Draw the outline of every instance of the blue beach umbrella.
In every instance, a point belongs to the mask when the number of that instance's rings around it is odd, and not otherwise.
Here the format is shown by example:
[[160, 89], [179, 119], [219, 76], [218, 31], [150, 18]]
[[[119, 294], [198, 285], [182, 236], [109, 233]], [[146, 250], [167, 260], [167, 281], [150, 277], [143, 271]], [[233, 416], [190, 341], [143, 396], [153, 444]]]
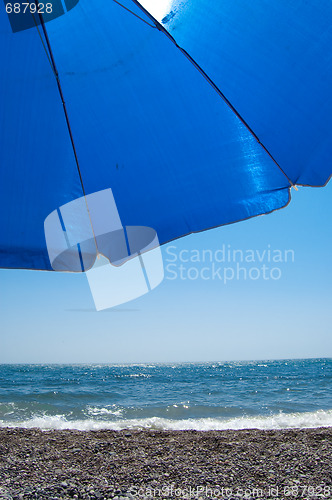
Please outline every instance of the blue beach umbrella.
[[43, 3], [36, 0], [14, 2], [0, 1], [0, 138], [1, 142], [0, 161], [0, 267], [51, 270], [44, 234], [44, 219], [57, 208], [85, 195], [111, 188], [123, 226], [147, 226], [155, 229], [161, 243], [195, 232], [245, 219], [284, 207], [290, 200], [291, 186], [324, 186], [331, 175], [332, 139], [331, 117], [332, 113], [332, 3], [328, 0], [313, 2], [301, 0], [182, 0], [173, 2], [160, 23], [137, 0], [55, 0]]

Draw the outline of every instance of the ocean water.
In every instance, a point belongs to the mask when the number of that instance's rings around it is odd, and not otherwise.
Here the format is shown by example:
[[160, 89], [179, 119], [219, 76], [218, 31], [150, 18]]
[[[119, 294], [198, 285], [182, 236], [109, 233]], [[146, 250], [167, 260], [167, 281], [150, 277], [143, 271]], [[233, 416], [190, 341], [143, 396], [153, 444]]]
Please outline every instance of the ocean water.
[[0, 427], [38, 427], [42, 429], [115, 429], [132, 428], [217, 430], [222, 429], [246, 429], [250, 428], [269, 429], [332, 426], [332, 359], [293, 360], [168, 364], [91, 365], [0, 365]]

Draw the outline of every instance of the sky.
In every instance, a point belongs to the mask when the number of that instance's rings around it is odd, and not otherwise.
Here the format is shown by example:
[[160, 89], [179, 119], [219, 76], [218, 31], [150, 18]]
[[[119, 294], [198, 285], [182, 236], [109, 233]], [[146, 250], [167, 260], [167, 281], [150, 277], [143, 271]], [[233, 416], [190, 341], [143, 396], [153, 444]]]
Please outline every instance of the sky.
[[[82, 274], [13, 270], [0, 270], [0, 363], [116, 363], [210, 361], [318, 357], [332, 357], [331, 312], [332, 279], [331, 248], [332, 183], [323, 188], [300, 188], [297, 192], [292, 189], [292, 201], [286, 208], [267, 215], [185, 237], [162, 247], [165, 275], [163, 282], [149, 293], [123, 305], [96, 312], [86, 276]], [[143, 4], [160, 20], [168, 12], [171, 0], [144, 0]]]
[[[122, 305], [96, 312], [85, 274], [41, 272], [42, 271], [0, 270], [1, 281], [0, 319], [1, 322], [0, 363], [137, 363], [139, 362], [223, 361], [224, 360], [332, 357], [332, 336], [331, 336], [331, 214], [332, 214], [332, 183], [323, 188], [300, 188], [298, 192], [292, 190], [292, 202], [286, 208], [238, 223], [185, 237], [162, 247], [165, 277], [159, 286], [144, 296]], [[252, 262], [240, 262], [241, 252], [236, 252], [235, 259], [221, 263], [223, 257], [227, 258], [227, 250], [242, 250], [242, 256]], [[237, 276], [237, 266], [244, 268]]]
[[173, 2], [173, 0], [143, 0], [140, 2], [157, 20], [161, 21], [165, 15], [169, 13], [171, 9]]

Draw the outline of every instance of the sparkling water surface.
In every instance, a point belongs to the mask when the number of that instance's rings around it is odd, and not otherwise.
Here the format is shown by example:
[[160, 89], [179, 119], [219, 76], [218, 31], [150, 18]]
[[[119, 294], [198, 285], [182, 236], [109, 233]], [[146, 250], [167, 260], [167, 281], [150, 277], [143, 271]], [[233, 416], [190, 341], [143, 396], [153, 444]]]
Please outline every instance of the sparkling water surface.
[[268, 429], [279, 428], [332, 426], [332, 359], [318, 359], [167, 364], [79, 365], [0, 365], [0, 427], [23, 427], [55, 428], [92, 429], [153, 428], [162, 429], [194, 429], [198, 430], [256, 428]]

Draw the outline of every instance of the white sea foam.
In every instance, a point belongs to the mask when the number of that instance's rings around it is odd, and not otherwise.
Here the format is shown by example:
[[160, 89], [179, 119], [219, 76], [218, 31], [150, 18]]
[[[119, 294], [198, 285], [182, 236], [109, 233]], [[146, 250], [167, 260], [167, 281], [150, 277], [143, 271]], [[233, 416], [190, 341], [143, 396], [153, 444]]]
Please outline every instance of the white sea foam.
[[115, 421], [103, 421], [91, 419], [67, 421], [64, 415], [50, 416], [39, 416], [23, 421], [6, 421], [0, 420], [0, 427], [39, 428], [43, 430], [58, 429], [67, 429], [84, 430], [82, 431], [108, 429], [112, 430], [131, 429], [149, 429], [172, 430], [224, 430], [231, 429], [235, 430], [256, 428], [261, 429], [313, 428], [320, 427], [328, 427], [332, 426], [332, 410], [319, 410], [314, 412], [296, 413], [280, 413], [269, 416], [242, 417], [227, 419], [210, 418], [192, 419], [174, 420], [156, 417], [140, 419], [126, 419]]
[[103, 415], [101, 416], [108, 415], [113, 415], [117, 417], [122, 416], [120, 415], [124, 412], [123, 411], [122, 409], [117, 409], [115, 405], [111, 407], [91, 407], [89, 406], [86, 413], [90, 416], [94, 416]]

